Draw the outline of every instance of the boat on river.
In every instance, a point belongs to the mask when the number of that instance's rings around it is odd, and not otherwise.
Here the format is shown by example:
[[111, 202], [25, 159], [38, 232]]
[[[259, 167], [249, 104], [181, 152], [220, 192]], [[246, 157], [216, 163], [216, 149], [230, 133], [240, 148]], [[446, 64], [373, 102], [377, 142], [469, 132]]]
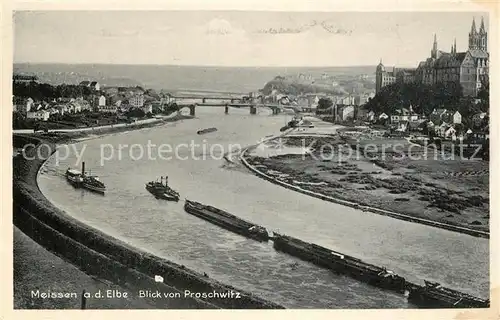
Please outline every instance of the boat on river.
[[268, 241], [269, 237], [268, 231], [263, 227], [254, 224], [239, 218], [225, 211], [209, 205], [205, 205], [197, 202], [188, 200], [186, 198], [184, 208], [186, 212], [193, 215], [226, 229], [249, 238], [262, 242]]
[[366, 263], [359, 259], [310, 243], [288, 236], [273, 232], [273, 245], [275, 249], [292, 255], [304, 260], [329, 269], [337, 273], [344, 274], [369, 284], [401, 293], [405, 291], [405, 278], [385, 268]]
[[165, 183], [163, 183], [163, 177], [164, 176], [160, 177], [160, 181], [151, 181], [147, 183], [145, 188], [158, 199], [161, 199], [169, 201], [179, 201], [180, 197], [179, 193], [168, 186], [168, 177], [165, 177]]
[[408, 300], [414, 303], [425, 307], [434, 308], [438, 307], [447, 308], [488, 308], [490, 304], [490, 301], [476, 297], [451, 289], [444, 287], [439, 283], [424, 280], [425, 286], [414, 285], [409, 291]]
[[217, 131], [217, 128], [212, 128], [214, 127], [210, 128], [209, 128], [197, 131], [197, 134], [204, 134], [213, 132]]
[[104, 183], [100, 181], [99, 177], [85, 171], [85, 162], [82, 162], [82, 169], [81, 171], [74, 169], [68, 168], [65, 173], [66, 179], [74, 186], [78, 188], [81, 187], [97, 193], [104, 194], [106, 190]]
[[89, 174], [84, 174], [83, 177], [83, 184], [82, 182], [83, 187], [91, 191], [103, 194], [106, 192], [106, 188], [103, 182], [101, 182], [98, 176]]
[[83, 178], [82, 174], [79, 170], [68, 168], [65, 173], [65, 176], [68, 182], [73, 185], [73, 186], [78, 187], [82, 186], [83, 182]]

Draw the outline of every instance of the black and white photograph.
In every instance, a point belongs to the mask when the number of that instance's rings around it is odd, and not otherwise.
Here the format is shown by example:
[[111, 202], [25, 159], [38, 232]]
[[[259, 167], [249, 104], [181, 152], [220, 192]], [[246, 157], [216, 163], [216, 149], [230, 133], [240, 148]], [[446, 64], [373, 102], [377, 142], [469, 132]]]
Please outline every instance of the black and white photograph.
[[493, 316], [490, 273], [490, 177], [490, 101], [490, 58], [495, 49], [492, 39], [498, 23], [486, 6], [480, 11], [294, 11], [220, 10], [12, 10], [12, 23], [12, 225], [12, 281], [13, 310], [192, 309], [404, 309], [459, 309], [463, 312], [488, 312]]

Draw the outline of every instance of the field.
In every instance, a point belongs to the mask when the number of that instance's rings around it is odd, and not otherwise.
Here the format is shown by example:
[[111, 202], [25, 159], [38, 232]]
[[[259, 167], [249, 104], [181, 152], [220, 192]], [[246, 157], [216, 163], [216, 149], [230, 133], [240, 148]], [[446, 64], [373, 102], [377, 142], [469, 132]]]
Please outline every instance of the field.
[[489, 162], [481, 160], [462, 159], [450, 153], [413, 144], [404, 139], [393, 139], [378, 137], [370, 137], [366, 134], [356, 137], [348, 136], [325, 138], [289, 138], [281, 142], [284, 146], [313, 145], [313, 151], [307, 155], [299, 155], [283, 154], [267, 158], [250, 155], [247, 159], [260, 170], [271, 174], [280, 179], [319, 193], [373, 207], [388, 210], [413, 216], [483, 231], [489, 231]]

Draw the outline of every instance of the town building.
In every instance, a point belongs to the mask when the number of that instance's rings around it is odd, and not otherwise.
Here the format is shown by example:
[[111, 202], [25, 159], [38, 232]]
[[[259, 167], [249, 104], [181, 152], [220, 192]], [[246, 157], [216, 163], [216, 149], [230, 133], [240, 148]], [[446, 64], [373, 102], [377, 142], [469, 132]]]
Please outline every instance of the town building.
[[437, 108], [439, 109], [434, 109], [432, 113], [430, 115], [430, 120], [435, 124], [440, 124], [443, 122], [453, 124], [461, 124], [462, 122], [462, 115], [457, 111], [452, 111], [445, 109]]
[[462, 122], [462, 116], [459, 111], [452, 112], [454, 111], [448, 111], [444, 116], [444, 121], [454, 124], [461, 124]]
[[26, 118], [31, 119], [43, 121], [47, 121], [48, 120], [50, 116], [50, 112], [49, 112], [46, 110], [38, 110], [40, 111], [28, 112]]
[[436, 110], [435, 108], [429, 116], [430, 121], [432, 121], [432, 123], [436, 125], [440, 125], [444, 120], [443, 119], [445, 115], [448, 111], [447, 109], [437, 108]]
[[336, 106], [338, 118], [342, 121], [346, 121], [354, 118], [354, 106], [352, 105], [338, 105]]
[[135, 95], [129, 99], [129, 104], [133, 106], [134, 107], [139, 108], [143, 107], [144, 103], [144, 98], [143, 94], [137, 94]]
[[100, 84], [96, 81], [83, 81], [78, 85], [81, 86], [88, 87], [93, 90], [98, 91], [100, 90]]
[[153, 109], [152, 104], [148, 104], [146, 105], [141, 108], [142, 110], [145, 114], [152, 113]]
[[99, 107], [104, 106], [106, 106], [106, 97], [103, 95], [101, 95], [98, 100], [98, 105]]
[[55, 108], [57, 109], [59, 114], [64, 115], [66, 113], [68, 113], [68, 106], [64, 104], [59, 104], [61, 105], [56, 105]]
[[99, 106], [99, 112], [108, 113], [117, 113], [118, 111], [118, 107], [115, 105], [111, 105], [105, 106], [107, 105], [101, 105], [103, 106]]
[[487, 113], [483, 112], [479, 112], [481, 113], [477, 113], [472, 116], [472, 124], [476, 127], [478, 127], [482, 125], [487, 115]]
[[430, 57], [419, 63], [417, 69], [398, 69], [394, 68], [391, 72], [387, 71], [381, 61], [376, 69], [376, 92], [378, 93], [384, 87], [395, 82], [401, 82], [406, 83], [415, 82], [430, 85], [438, 83], [447, 83], [452, 82], [460, 84], [463, 90], [463, 95], [476, 97], [482, 86], [483, 80], [488, 77], [489, 71], [489, 59], [487, 33], [482, 17], [479, 30], [476, 29], [475, 21], [473, 18], [471, 29], [469, 35], [468, 50], [464, 52], [457, 52], [456, 39], [449, 52], [438, 50], [438, 44], [436, 35], [435, 35]]
[[22, 113], [22, 114], [26, 114], [27, 112], [31, 111], [34, 105], [34, 101], [32, 98], [28, 98], [26, 99], [20, 99], [17, 104], [16, 102], [14, 105], [16, 109], [16, 111]]
[[386, 71], [385, 67], [382, 62], [382, 58], [379, 64], [376, 69], [376, 93], [380, 92], [382, 88], [386, 86], [396, 82], [396, 75], [395, 77], [394, 69], [391, 71]]
[[18, 83], [25, 83], [38, 82], [38, 77], [33, 75], [14, 74], [13, 77], [13, 82]]

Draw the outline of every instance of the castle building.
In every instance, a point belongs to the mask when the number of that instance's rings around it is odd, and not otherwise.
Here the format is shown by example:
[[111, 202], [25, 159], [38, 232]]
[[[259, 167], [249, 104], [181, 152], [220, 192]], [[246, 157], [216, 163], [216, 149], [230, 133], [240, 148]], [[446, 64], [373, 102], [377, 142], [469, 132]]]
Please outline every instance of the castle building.
[[414, 82], [430, 85], [438, 83], [452, 82], [459, 83], [462, 87], [464, 96], [476, 96], [481, 88], [483, 79], [489, 75], [489, 54], [487, 50], [487, 33], [485, 29], [483, 17], [482, 17], [479, 32], [476, 28], [475, 20], [473, 18], [468, 44], [468, 50], [464, 52], [457, 52], [456, 39], [449, 52], [438, 50], [437, 36], [435, 35], [430, 57], [419, 63], [418, 67], [414, 69], [395, 69], [391, 72], [386, 72], [382, 62], [377, 66], [376, 73], [376, 92], [378, 92], [385, 86], [391, 83], [397, 82], [401, 82], [405, 83]]
[[376, 93], [377, 93], [384, 87], [388, 85], [396, 82], [396, 77], [393, 68], [393, 71], [386, 71], [381, 59], [380, 62], [376, 70]]

